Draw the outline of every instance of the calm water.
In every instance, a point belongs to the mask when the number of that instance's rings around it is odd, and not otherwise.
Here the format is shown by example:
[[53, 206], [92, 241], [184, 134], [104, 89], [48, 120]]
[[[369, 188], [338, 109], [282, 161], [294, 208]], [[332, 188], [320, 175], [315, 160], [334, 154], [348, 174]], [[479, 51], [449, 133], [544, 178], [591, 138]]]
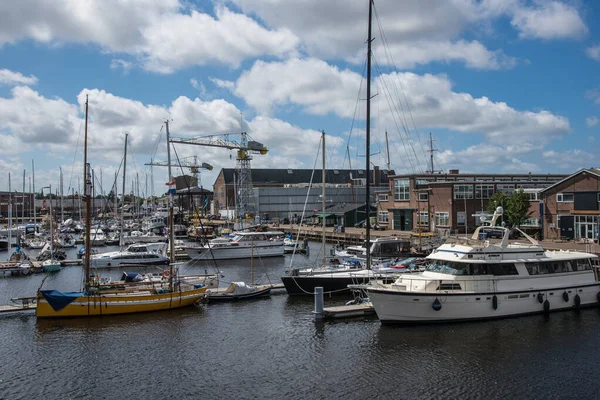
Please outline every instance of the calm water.
[[[591, 309], [576, 313], [568, 312], [479, 323], [411, 327], [383, 326], [374, 318], [336, 322], [316, 323], [312, 316], [313, 299], [299, 299], [277, 294], [268, 299], [239, 303], [213, 304], [166, 312], [88, 319], [37, 321], [32, 314], [0, 316], [0, 399], [64, 398], [81, 399], [145, 399], [188, 398], [192, 399], [313, 398], [368, 398], [421, 399], [439, 398], [526, 399], [599, 398], [600, 310]], [[0, 279], [0, 304], [7, 304], [10, 297], [33, 295], [43, 276]], [[70, 290], [77, 289], [82, 276], [80, 267], [68, 267], [47, 279], [43, 287]], [[275, 281], [290, 267], [287, 257], [254, 262], [256, 277], [266, 273]], [[218, 263], [227, 280], [250, 280], [250, 260]], [[214, 271], [211, 265], [186, 266], [186, 272]], [[118, 278], [120, 271], [105, 270], [103, 274]], [[310, 263], [304, 256], [295, 256], [300, 264]], [[313, 245], [312, 258], [318, 258], [317, 245]], [[340, 304], [340, 299], [327, 300], [328, 304]]]

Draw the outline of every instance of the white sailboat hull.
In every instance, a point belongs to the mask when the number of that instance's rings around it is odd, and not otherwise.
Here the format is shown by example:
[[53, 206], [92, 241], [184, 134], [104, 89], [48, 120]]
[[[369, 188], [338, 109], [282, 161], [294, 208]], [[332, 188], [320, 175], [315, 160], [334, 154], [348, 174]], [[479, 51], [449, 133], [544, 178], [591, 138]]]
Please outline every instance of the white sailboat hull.
[[[382, 323], [423, 323], [480, 320], [532, 314], [545, 312], [545, 300], [549, 303], [548, 311], [568, 310], [577, 308], [575, 296], [579, 295], [580, 307], [595, 305], [599, 303], [600, 282], [592, 282], [587, 284], [573, 285], [537, 290], [523, 290], [511, 292], [463, 293], [422, 293], [374, 287], [367, 289], [369, 297], [374, 307], [378, 317]], [[433, 306], [437, 298], [441, 307], [437, 312]], [[496, 296], [497, 308], [494, 310], [494, 296]], [[568, 296], [562, 296], [566, 292]]]
[[194, 260], [209, 260], [213, 259], [218, 260], [235, 259], [239, 259], [255, 257], [267, 257], [284, 256], [284, 249], [283, 242], [279, 243], [281, 244], [258, 246], [243, 246], [237, 247], [233, 246], [221, 247], [213, 247], [211, 252], [208, 247], [187, 247], [186, 250], [190, 258]]

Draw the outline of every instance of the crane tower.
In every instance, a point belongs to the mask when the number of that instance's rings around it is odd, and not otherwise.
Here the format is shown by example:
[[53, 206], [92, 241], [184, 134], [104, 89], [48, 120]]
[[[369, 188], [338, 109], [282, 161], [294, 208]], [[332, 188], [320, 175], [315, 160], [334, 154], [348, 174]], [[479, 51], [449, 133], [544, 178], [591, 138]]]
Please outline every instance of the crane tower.
[[237, 164], [236, 168], [237, 172], [236, 183], [236, 191], [235, 195], [239, 213], [241, 217], [254, 213], [254, 205], [251, 199], [251, 188], [252, 186], [250, 161], [252, 160], [252, 154], [266, 155], [268, 151], [267, 147], [260, 143], [251, 139], [245, 131], [240, 133], [236, 133], [217, 135], [211, 135], [193, 138], [171, 138], [169, 142], [174, 143], [186, 144], [233, 149], [237, 149]]

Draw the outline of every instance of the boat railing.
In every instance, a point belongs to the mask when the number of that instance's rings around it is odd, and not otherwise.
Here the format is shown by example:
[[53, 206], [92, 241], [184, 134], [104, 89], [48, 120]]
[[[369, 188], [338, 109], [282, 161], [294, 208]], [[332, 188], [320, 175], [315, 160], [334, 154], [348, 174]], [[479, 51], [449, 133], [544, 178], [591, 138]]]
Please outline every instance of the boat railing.
[[[397, 281], [391, 284], [385, 285], [386, 288], [405, 292], [426, 293], [437, 293], [441, 294], [454, 293], [472, 292], [476, 293], [481, 292], [487, 293], [496, 291], [496, 281], [490, 278], [448, 279], [403, 279], [400, 277]], [[383, 282], [375, 282], [376, 285], [383, 285]]]

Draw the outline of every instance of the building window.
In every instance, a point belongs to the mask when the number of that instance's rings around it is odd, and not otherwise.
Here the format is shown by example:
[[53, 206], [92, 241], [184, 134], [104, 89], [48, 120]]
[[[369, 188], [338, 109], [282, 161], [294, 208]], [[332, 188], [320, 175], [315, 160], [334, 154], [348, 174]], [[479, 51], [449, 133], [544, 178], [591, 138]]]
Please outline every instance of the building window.
[[421, 211], [417, 213], [418, 217], [418, 224], [422, 226], [428, 226], [429, 224], [429, 217], [428, 212], [424, 211]]
[[513, 184], [497, 184], [496, 187], [496, 191], [504, 193], [506, 195], [512, 195], [515, 189], [515, 185]]
[[378, 214], [378, 222], [381, 223], [385, 223], [385, 224], [389, 223], [389, 216], [387, 211], [379, 211]]
[[538, 219], [534, 218], [529, 218], [531, 219], [527, 219], [521, 223], [521, 226], [534, 227], [539, 227], [539, 223]]
[[558, 193], [556, 196], [557, 202], [572, 202], [574, 201], [574, 197], [573, 193]]
[[428, 201], [428, 193], [426, 192], [418, 192], [418, 201]]
[[436, 212], [435, 214], [435, 218], [436, 226], [450, 226], [449, 219], [449, 213], [447, 212]]
[[380, 202], [384, 202], [388, 201], [388, 194], [380, 194], [379, 193], [378, 198]]
[[478, 199], [487, 199], [491, 198], [491, 197], [494, 192], [494, 185], [476, 185], [475, 190], [475, 198]]
[[458, 212], [457, 213], [457, 226], [463, 226], [465, 225], [466, 217], [466, 212], [462, 211]]
[[394, 201], [410, 201], [409, 180], [407, 179], [398, 179], [394, 181]]
[[473, 185], [454, 185], [454, 199], [473, 199]]

